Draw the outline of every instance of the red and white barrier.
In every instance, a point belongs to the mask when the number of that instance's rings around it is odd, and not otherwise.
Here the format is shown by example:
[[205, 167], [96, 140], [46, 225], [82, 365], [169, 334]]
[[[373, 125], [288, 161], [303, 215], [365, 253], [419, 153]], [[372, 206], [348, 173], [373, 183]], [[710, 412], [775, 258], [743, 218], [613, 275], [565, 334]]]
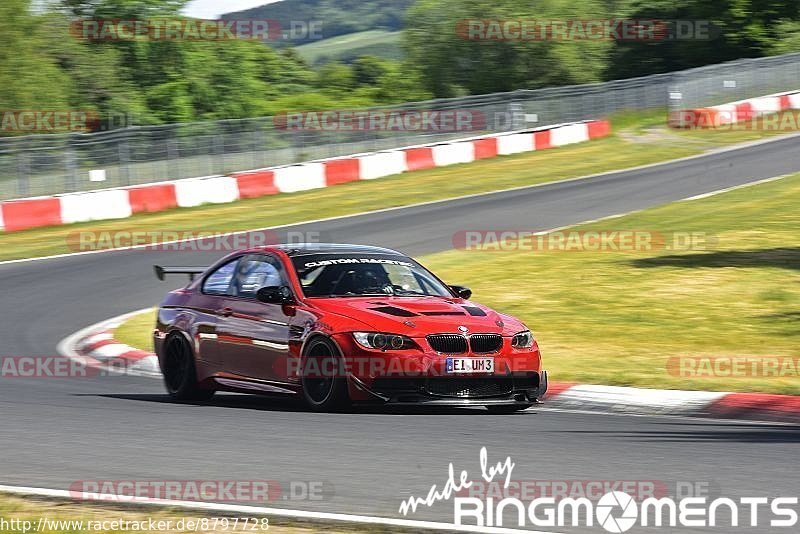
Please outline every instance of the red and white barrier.
[[433, 149], [430, 147], [416, 147], [403, 150], [406, 160], [406, 166], [409, 172], [410, 171], [424, 170], [436, 167], [433, 158]]
[[478, 139], [473, 142], [474, 159], [476, 160], [492, 158], [498, 156], [498, 140], [494, 137], [490, 137], [488, 138]]
[[[233, 173], [229, 176], [202, 177], [128, 187], [8, 201], [0, 203], [0, 230], [9, 232], [38, 227], [99, 220], [126, 218], [137, 213], [162, 211], [178, 207], [193, 207], [205, 204], [216, 204], [280, 193], [290, 193], [327, 187], [362, 180], [368, 180], [413, 171], [466, 163], [497, 156], [547, 149], [604, 137], [610, 134], [609, 122], [602, 120], [559, 125], [539, 130], [499, 134], [425, 146], [418, 146], [272, 168]], [[760, 99], [754, 106], [768, 110], [782, 99]]]
[[800, 109], [800, 91], [793, 91], [759, 97], [707, 107], [681, 110], [670, 115], [669, 122], [671, 126], [682, 128], [698, 127], [703, 128], [713, 128], [731, 125], [765, 115], [773, 114], [792, 109]]
[[22, 230], [35, 227], [57, 225], [62, 224], [61, 215], [61, 203], [59, 197], [39, 197], [3, 202], [0, 206], [3, 216], [5, 231], [10, 232]]
[[409, 170], [406, 164], [406, 158], [403, 151], [396, 151], [381, 152], [365, 155], [360, 157], [361, 165], [361, 179], [366, 180], [374, 179], [406, 172]]
[[128, 191], [120, 189], [109, 189], [97, 191], [69, 194], [60, 197], [60, 216], [62, 224], [68, 224], [89, 221], [126, 218], [132, 216], [132, 208], [129, 198]]
[[552, 146], [561, 146], [588, 141], [589, 137], [588, 125], [585, 123], [578, 123], [555, 128], [550, 131], [551, 140], [550, 141]]
[[464, 142], [457, 142], [432, 146], [432, 156], [435, 167], [440, 167], [463, 163], [469, 163], [475, 160], [474, 141], [468, 141]]
[[209, 203], [228, 203], [239, 199], [239, 192], [237, 182], [235, 178], [227, 176], [215, 176], [213, 177], [198, 178], [183, 180], [179, 180], [175, 182], [176, 199], [179, 207], [193, 207]]
[[508, 155], [535, 150], [534, 135], [530, 133], [521, 133], [517, 134], [512, 134], [497, 137], [498, 149], [498, 154], [503, 155]]
[[551, 134], [552, 130], [544, 130], [542, 131], [538, 131], [533, 134], [534, 138], [535, 150], [541, 150], [553, 148], [551, 141]]
[[237, 173], [232, 175], [236, 181], [240, 199], [253, 198], [280, 193], [279, 189], [275, 184], [275, 172], [268, 169], [266, 170], [261, 170]]
[[128, 189], [129, 200], [132, 213], [153, 212], [157, 212], [178, 207], [177, 201], [176, 186], [172, 183], [166, 183], [162, 184], [155, 184], [132, 188]]
[[325, 186], [331, 186], [359, 180], [361, 175], [360, 162], [360, 158], [345, 158], [329, 160], [324, 162], [325, 182]]
[[[783, 109], [788, 109], [781, 107], [782, 98], [775, 96], [770, 96], [768, 97], [762, 97], [751, 99], [749, 102], [753, 112], [758, 114], [773, 113], [779, 112]], [[783, 102], [788, 103], [784, 98]]]
[[325, 166], [319, 162], [312, 162], [303, 164], [288, 166], [275, 169], [275, 184], [279, 191], [283, 193], [290, 193], [326, 187], [326, 179]]

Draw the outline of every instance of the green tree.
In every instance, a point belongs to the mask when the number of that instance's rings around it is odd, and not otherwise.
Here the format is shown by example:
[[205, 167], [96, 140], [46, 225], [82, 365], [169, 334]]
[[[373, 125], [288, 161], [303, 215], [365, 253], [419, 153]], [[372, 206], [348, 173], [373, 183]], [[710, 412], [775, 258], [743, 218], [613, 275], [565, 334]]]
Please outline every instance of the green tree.
[[0, 5], [0, 107], [7, 109], [62, 109], [68, 106], [70, 80], [59, 68], [54, 58], [48, 53], [46, 32], [41, 23], [44, 18], [31, 12], [30, 0], [4, 0]]
[[418, 0], [409, 11], [405, 36], [407, 52], [411, 63], [418, 66], [427, 89], [438, 97], [445, 97], [556, 85], [595, 82], [601, 79], [610, 42], [597, 40], [483, 39], [470, 39], [464, 30], [469, 27], [469, 21], [600, 19], [607, 18], [607, 12], [601, 0], [588, 0], [578, 3], [567, 0], [547, 0], [535, 3], [523, 0]]
[[339, 62], [331, 62], [324, 65], [320, 68], [317, 85], [320, 90], [336, 93], [343, 93], [351, 90], [356, 87], [356, 82], [353, 70], [350, 66]]
[[800, 4], [795, 0], [722, 0], [711, 2], [704, 0], [633, 0], [620, 8], [620, 15], [632, 19], [650, 19], [707, 23], [710, 31], [706, 32], [701, 29], [682, 38], [648, 42], [622, 41], [616, 43], [609, 58], [606, 77], [612, 79], [666, 72], [733, 60], [746, 57], [754, 57], [799, 50], [797, 40], [792, 40], [792, 27], [796, 32], [796, 24], [800, 19]]

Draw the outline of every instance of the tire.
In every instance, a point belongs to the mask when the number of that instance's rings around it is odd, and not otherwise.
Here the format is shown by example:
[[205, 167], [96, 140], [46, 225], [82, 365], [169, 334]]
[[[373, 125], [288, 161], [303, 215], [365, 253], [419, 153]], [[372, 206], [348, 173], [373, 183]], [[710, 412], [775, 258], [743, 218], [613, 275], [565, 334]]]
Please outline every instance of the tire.
[[486, 406], [487, 410], [492, 414], [513, 414], [525, 410], [534, 404], [526, 404], [524, 405], [492, 405]]
[[[347, 380], [343, 372], [339, 372], [341, 360], [338, 349], [334, 343], [325, 337], [318, 336], [309, 341], [304, 350], [301, 381], [303, 397], [308, 407], [315, 412], [338, 412], [349, 408], [350, 402], [348, 391]], [[333, 361], [334, 376], [324, 376], [325, 372], [317, 374], [313, 371], [331, 369], [331, 365], [326, 363]], [[311, 359], [316, 359], [315, 365], [308, 364]]]
[[198, 386], [194, 355], [190, 345], [180, 334], [174, 334], [167, 339], [164, 351], [163, 373], [165, 385], [168, 393], [173, 400], [180, 401], [203, 401], [211, 399], [215, 395], [215, 390], [202, 389]]

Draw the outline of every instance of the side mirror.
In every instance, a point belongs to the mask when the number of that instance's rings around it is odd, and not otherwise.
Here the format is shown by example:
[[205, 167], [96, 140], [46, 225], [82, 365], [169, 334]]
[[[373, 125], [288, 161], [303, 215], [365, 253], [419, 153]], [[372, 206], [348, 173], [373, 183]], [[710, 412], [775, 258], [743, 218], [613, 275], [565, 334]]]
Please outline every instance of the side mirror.
[[450, 288], [460, 297], [464, 299], [468, 299], [472, 296], [472, 292], [469, 288], [462, 286], [455, 285], [451, 285]]
[[294, 300], [291, 290], [288, 286], [267, 286], [257, 290], [256, 299], [264, 303], [273, 304], [289, 304], [295, 301]]

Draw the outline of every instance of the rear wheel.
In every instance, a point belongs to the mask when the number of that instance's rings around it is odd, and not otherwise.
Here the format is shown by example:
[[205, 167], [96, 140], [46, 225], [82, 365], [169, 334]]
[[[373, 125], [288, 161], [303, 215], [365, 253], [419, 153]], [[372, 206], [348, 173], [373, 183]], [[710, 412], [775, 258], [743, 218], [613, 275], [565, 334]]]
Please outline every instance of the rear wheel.
[[491, 405], [487, 406], [489, 413], [496, 414], [512, 414], [521, 411], [525, 410], [533, 405], [531, 403], [526, 405]]
[[165, 346], [163, 374], [166, 388], [170, 396], [175, 400], [183, 401], [198, 400], [207, 400], [214, 396], [215, 390], [202, 389], [198, 387], [194, 356], [192, 349], [188, 342], [180, 334], [174, 334], [168, 338]]
[[301, 382], [304, 397], [307, 404], [312, 410], [321, 412], [340, 411], [347, 408], [350, 403], [346, 377], [341, 365], [338, 348], [328, 338], [316, 337], [310, 341], [304, 351]]

